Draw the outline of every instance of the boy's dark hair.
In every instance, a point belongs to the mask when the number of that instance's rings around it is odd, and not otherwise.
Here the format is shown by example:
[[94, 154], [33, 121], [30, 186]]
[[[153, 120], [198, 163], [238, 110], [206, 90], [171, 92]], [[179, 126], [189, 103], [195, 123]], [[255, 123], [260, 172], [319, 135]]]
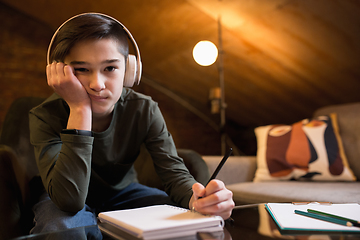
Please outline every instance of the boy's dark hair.
[[83, 14], [85, 15], [80, 15], [70, 20], [63, 25], [55, 37], [50, 50], [50, 55], [49, 57], [50, 63], [54, 61], [63, 62], [65, 58], [69, 53], [72, 47], [78, 42], [84, 40], [96, 40], [112, 38], [118, 42], [119, 52], [127, 58], [129, 51], [128, 39], [127, 34], [120, 24], [112, 19], [100, 14]]

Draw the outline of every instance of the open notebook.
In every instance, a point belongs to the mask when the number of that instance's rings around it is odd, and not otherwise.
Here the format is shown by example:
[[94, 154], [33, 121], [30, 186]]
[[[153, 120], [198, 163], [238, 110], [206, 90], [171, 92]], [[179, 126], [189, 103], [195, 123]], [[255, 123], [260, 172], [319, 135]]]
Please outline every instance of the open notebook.
[[295, 210], [307, 211], [307, 209], [312, 209], [345, 217], [353, 219], [360, 221], [360, 205], [356, 203], [342, 204], [334, 204], [324, 205], [317, 203], [311, 203], [302, 205], [298, 205], [290, 203], [267, 203], [265, 205], [270, 214], [281, 230], [309, 231], [320, 231], [343, 232], [349, 232], [360, 233], [360, 227], [350, 227], [337, 224], [316, 219], [300, 215], [294, 213]]
[[[113, 231], [115, 227], [137, 238], [146, 239], [166, 239], [187, 236], [194, 235], [198, 232], [215, 232], [223, 230], [224, 222], [222, 218], [218, 216], [207, 216], [182, 208], [166, 205], [156, 205], [147, 207], [125, 210], [112, 211], [99, 213], [98, 218], [102, 223], [106, 223], [103, 229], [100, 223], [100, 228], [106, 232]], [[106, 225], [113, 226], [106, 229]]]

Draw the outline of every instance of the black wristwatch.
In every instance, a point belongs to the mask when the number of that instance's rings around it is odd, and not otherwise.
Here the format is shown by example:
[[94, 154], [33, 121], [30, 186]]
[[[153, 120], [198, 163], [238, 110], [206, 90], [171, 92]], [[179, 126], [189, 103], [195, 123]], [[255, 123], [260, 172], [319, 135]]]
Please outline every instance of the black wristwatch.
[[60, 132], [63, 134], [71, 134], [85, 136], [93, 136], [93, 135], [92, 131], [83, 130], [73, 129], [64, 129]]

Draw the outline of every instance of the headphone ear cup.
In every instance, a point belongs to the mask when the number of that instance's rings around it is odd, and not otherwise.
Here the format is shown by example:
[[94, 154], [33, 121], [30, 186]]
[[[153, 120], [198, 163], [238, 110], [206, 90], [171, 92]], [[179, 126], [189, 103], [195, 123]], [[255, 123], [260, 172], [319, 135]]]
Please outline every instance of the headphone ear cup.
[[136, 76], [137, 69], [137, 65], [136, 56], [131, 54], [129, 54], [127, 58], [126, 68], [125, 73], [124, 80], [124, 84], [122, 84], [126, 87], [132, 87], [134, 84]]

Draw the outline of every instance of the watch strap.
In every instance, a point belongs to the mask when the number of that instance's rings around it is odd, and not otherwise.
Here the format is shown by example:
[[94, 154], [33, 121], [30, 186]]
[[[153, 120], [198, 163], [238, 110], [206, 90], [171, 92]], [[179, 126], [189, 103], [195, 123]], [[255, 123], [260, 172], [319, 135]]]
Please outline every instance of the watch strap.
[[85, 136], [93, 136], [93, 135], [92, 131], [83, 130], [73, 129], [64, 129], [60, 132], [63, 134], [71, 134]]

